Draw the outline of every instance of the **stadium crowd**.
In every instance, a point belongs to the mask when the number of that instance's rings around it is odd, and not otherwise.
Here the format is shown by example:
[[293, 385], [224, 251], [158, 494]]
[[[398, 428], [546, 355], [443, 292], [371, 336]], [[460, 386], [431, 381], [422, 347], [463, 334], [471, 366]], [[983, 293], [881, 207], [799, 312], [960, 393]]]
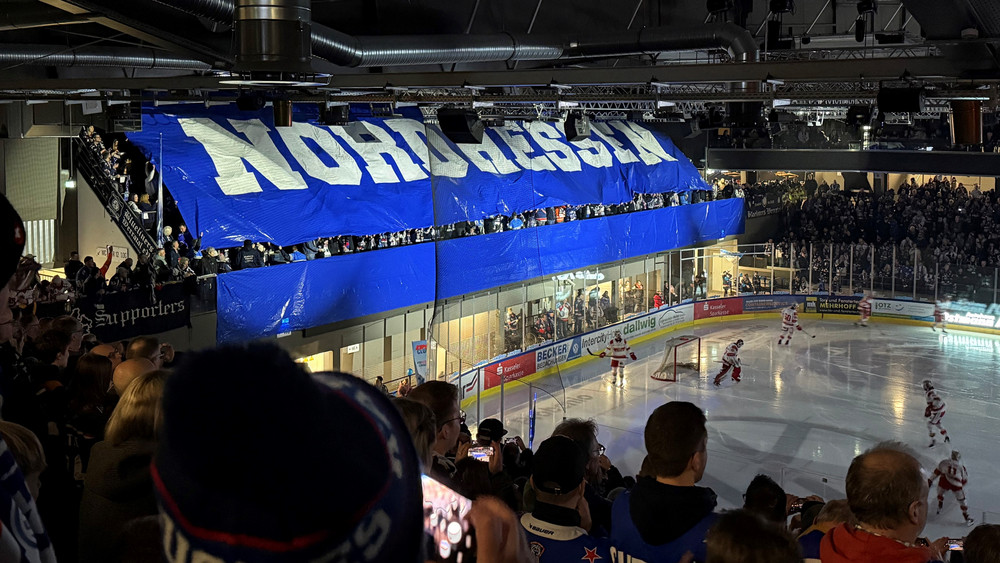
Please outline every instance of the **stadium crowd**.
[[[814, 278], [826, 279], [830, 272], [830, 250], [832, 246], [834, 280], [846, 280], [853, 269], [855, 287], [868, 287], [873, 280], [877, 287], [889, 287], [893, 277], [905, 288], [912, 288], [912, 280], [917, 279], [918, 288], [933, 288], [937, 282], [940, 293], [973, 299], [983, 283], [988, 283], [991, 294], [994, 268], [1000, 266], [1000, 234], [996, 228], [1000, 205], [996, 190], [981, 191], [978, 185], [967, 187], [953, 178], [936, 176], [920, 186], [914, 178], [897, 189], [875, 194], [870, 192], [850, 193], [834, 190], [819, 190], [788, 209], [785, 221], [786, 236], [776, 247], [782, 266], [792, 263], [795, 268], [808, 269], [810, 243], [821, 246], [812, 253]], [[894, 252], [896, 266], [893, 270]]]

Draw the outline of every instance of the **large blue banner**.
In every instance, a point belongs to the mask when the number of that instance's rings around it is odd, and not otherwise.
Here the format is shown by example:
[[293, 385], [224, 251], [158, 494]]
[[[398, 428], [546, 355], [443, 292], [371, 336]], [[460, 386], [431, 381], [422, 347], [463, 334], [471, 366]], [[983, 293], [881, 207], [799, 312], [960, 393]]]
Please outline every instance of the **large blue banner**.
[[162, 162], [156, 162], [192, 231], [204, 232], [203, 245], [221, 247], [239, 245], [245, 239], [291, 245], [320, 237], [372, 234], [476, 220], [491, 216], [564, 205], [615, 204], [631, 201], [634, 193], [679, 192], [708, 188], [693, 165], [655, 125], [621, 121], [594, 122], [589, 140], [567, 142], [562, 123], [517, 121], [488, 129], [482, 144], [456, 144], [445, 138], [436, 125], [425, 123], [418, 108], [400, 108], [399, 115], [387, 118], [358, 117], [346, 126], [318, 125], [315, 105], [295, 105], [293, 127], [275, 128], [271, 108], [246, 113], [231, 106], [206, 107], [198, 103], [143, 108], [143, 131], [128, 134], [131, 140], [157, 161], [162, 143]]
[[220, 342], [249, 340], [429, 302], [525, 280], [647, 254], [741, 233], [744, 229], [743, 199], [734, 199], [644, 211], [559, 224], [339, 256], [281, 266], [245, 270], [218, 276], [218, 338]]

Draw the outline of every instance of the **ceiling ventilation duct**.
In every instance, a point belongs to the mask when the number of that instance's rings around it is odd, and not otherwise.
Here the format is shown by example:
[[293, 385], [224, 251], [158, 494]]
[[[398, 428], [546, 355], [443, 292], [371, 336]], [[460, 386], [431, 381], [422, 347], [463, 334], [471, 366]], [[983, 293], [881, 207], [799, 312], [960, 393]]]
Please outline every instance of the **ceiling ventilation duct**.
[[311, 9], [309, 0], [237, 0], [234, 13], [234, 25], [237, 54], [233, 72], [237, 79], [224, 81], [224, 83], [261, 86], [282, 85], [288, 86], [320, 85], [326, 82], [315, 82], [320, 76], [312, 70], [311, 31]]
[[[759, 56], [759, 47], [749, 31], [733, 23], [715, 23], [695, 28], [648, 28], [641, 30], [588, 35], [584, 38], [569, 41], [561, 36], [498, 34], [476, 35], [436, 35], [355, 37], [319, 24], [312, 24], [312, 45], [314, 54], [340, 66], [351, 67], [367, 67], [539, 60], [549, 61], [563, 58], [616, 56], [698, 48], [726, 48], [735, 60], [742, 62], [756, 61]], [[196, 16], [223, 21], [237, 9], [232, 0], [154, 0], [160, 3]], [[240, 6], [248, 0], [239, 0]]]

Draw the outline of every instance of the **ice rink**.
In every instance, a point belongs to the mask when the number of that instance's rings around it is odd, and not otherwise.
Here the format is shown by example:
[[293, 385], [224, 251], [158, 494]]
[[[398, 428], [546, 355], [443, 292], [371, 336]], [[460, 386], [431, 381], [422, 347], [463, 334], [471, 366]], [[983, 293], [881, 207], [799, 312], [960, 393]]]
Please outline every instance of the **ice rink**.
[[[607, 447], [607, 454], [626, 476], [637, 472], [644, 456], [643, 428], [650, 411], [670, 400], [691, 401], [707, 412], [709, 464], [702, 484], [717, 491], [721, 509], [741, 506], [743, 490], [757, 472], [768, 474], [792, 494], [844, 498], [844, 476], [853, 457], [880, 440], [896, 439], [913, 447], [928, 473], [950, 454], [949, 446], [959, 450], [970, 475], [967, 496], [973, 518], [1000, 524], [1000, 446], [996, 436], [1000, 414], [997, 379], [1000, 338], [956, 330], [943, 334], [928, 328], [873, 322], [869, 328], [857, 328], [849, 320], [802, 320], [803, 327], [817, 338], [798, 332], [790, 346], [777, 345], [780, 320], [739, 321], [705, 325], [632, 346], [639, 359], [627, 367], [625, 388], [613, 387], [605, 378], [611, 372], [607, 360], [596, 359], [531, 384], [507, 384], [504, 395], [505, 424], [513, 434], [528, 435], [528, 395], [538, 396], [535, 446], [565, 417], [593, 418], [600, 426], [599, 441]], [[653, 381], [648, 375], [661, 364], [665, 339], [683, 333], [702, 337], [701, 376], [692, 371], [680, 372], [677, 383]], [[943, 422], [953, 442], [928, 448], [930, 442], [923, 414], [926, 405], [920, 381], [931, 378], [948, 407]], [[967, 533], [955, 498], [947, 493], [943, 510], [937, 516], [933, 487], [926, 535], [960, 537]], [[712, 385], [724, 347], [738, 338], [744, 338], [742, 383], [734, 384], [728, 378], [719, 389]], [[480, 417], [499, 410], [499, 397], [493, 396], [479, 406]], [[469, 409], [471, 423], [475, 418], [476, 406]]]

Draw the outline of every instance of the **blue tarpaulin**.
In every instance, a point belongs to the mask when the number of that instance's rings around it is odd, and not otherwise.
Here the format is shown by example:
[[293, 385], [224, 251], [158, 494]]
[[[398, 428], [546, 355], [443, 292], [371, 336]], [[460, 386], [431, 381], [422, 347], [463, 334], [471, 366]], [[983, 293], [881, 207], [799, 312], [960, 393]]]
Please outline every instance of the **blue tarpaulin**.
[[222, 342], [248, 340], [340, 321], [478, 291], [525, 280], [647, 254], [744, 232], [743, 199], [733, 199], [617, 215], [559, 224], [339, 256], [267, 268], [250, 269], [218, 276], [218, 340]]

